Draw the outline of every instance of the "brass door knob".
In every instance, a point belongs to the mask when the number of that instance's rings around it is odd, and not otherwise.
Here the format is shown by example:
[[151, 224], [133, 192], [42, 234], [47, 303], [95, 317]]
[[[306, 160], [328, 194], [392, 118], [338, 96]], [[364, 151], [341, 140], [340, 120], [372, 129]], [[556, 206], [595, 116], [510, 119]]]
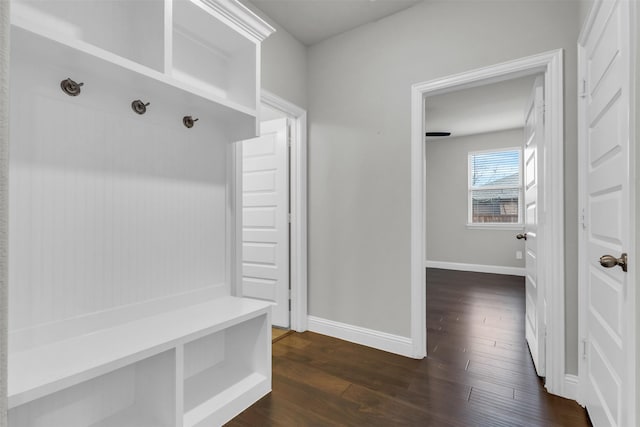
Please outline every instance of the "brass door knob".
[[622, 253], [620, 258], [617, 258], [611, 255], [604, 255], [600, 257], [599, 261], [601, 266], [607, 268], [611, 268], [616, 266], [620, 266], [624, 272], [627, 272], [627, 253]]
[[527, 233], [520, 233], [522, 234], [518, 234], [517, 233], [516, 238], [520, 240], [521, 239], [527, 240]]

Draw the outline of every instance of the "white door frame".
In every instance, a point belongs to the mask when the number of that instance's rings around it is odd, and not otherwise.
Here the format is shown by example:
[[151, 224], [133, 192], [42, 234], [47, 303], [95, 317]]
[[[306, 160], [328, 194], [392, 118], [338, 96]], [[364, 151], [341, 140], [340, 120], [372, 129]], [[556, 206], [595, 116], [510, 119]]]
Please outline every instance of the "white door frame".
[[0, 1], [0, 92], [3, 96], [0, 100], [0, 356], [0, 426], [7, 426], [7, 372], [8, 336], [8, 212], [9, 140], [9, 56], [10, 50], [9, 41], [10, 21], [9, 16], [10, 2]]
[[[307, 181], [307, 114], [305, 110], [263, 89], [260, 100], [263, 104], [282, 113], [292, 121], [292, 139], [290, 157], [290, 194], [291, 216], [290, 241], [290, 274], [291, 302], [290, 321], [291, 329], [301, 333], [307, 330]], [[240, 144], [235, 143], [232, 163], [235, 194], [233, 200], [234, 210], [240, 216], [242, 211], [241, 200], [241, 163], [242, 156]], [[242, 273], [241, 251], [242, 245], [242, 220], [234, 222], [236, 235], [235, 246], [237, 260], [235, 274], [235, 293], [239, 295]]]
[[426, 250], [425, 227], [425, 195], [424, 102], [426, 96], [435, 95], [461, 89], [479, 86], [543, 72], [545, 84], [545, 146], [544, 158], [545, 170], [543, 194], [546, 210], [541, 215], [545, 238], [541, 247], [541, 264], [545, 265], [541, 283], [555, 285], [544, 288], [548, 303], [547, 324], [547, 343], [546, 356], [547, 366], [546, 387], [549, 392], [565, 396], [565, 326], [564, 227], [564, 167], [563, 163], [564, 137], [563, 80], [563, 51], [559, 49], [491, 66], [412, 85], [411, 148], [411, 333], [414, 358], [426, 357], [426, 282], [424, 262]]
[[[633, 304], [637, 304], [637, 264], [640, 260], [638, 248], [640, 241], [636, 237], [637, 229], [637, 219], [636, 200], [638, 188], [636, 184], [637, 167], [636, 163], [638, 156], [637, 145], [639, 136], [637, 127], [640, 122], [636, 118], [636, 94], [637, 88], [634, 79], [638, 71], [636, 64], [638, 28], [636, 24], [637, 8], [636, 2], [630, 0], [629, 28], [630, 34], [621, 36], [629, 42], [630, 67], [629, 98], [629, 185], [631, 218], [630, 227], [629, 261], [627, 298]], [[592, 30], [598, 11], [605, 0], [595, 0], [578, 38], [578, 180], [579, 209], [582, 213], [587, 201], [587, 189], [585, 185], [587, 173], [586, 140], [587, 125], [585, 105], [580, 96], [584, 90], [582, 83], [585, 79], [587, 70], [586, 41]], [[578, 274], [579, 294], [579, 365], [577, 401], [584, 405], [585, 394], [583, 377], [586, 373], [586, 362], [583, 357], [587, 324], [586, 284], [588, 263], [586, 258], [587, 250], [585, 235], [579, 232], [579, 270]], [[628, 395], [624, 397], [629, 402], [628, 406], [632, 412], [628, 419], [632, 421], [638, 417], [636, 394], [638, 366], [636, 368], [637, 322], [640, 317], [637, 312], [638, 305], [631, 312], [625, 336], [627, 356], [627, 374], [632, 380]], [[586, 219], [581, 216], [583, 222]]]

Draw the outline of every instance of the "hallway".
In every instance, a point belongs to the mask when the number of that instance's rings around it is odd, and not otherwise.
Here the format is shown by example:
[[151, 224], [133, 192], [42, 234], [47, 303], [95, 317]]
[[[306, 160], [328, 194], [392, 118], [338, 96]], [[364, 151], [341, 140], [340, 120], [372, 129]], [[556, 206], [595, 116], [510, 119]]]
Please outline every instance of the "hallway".
[[429, 358], [422, 360], [414, 360], [309, 332], [287, 336], [273, 345], [273, 392], [231, 421], [228, 426], [332, 426], [337, 425], [360, 426], [390, 426], [395, 425], [447, 427], [582, 426], [589, 426], [584, 410], [574, 402], [547, 394], [534, 371], [524, 338], [524, 283], [519, 277], [429, 269], [427, 274]]

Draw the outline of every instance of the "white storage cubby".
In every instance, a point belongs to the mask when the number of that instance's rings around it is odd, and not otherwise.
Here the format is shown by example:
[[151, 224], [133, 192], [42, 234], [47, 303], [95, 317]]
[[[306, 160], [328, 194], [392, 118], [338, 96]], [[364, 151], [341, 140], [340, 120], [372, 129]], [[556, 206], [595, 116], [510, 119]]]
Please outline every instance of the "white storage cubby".
[[256, 68], [257, 55], [254, 42], [242, 36], [228, 25], [218, 20], [210, 14], [205, 12], [208, 8], [202, 0], [175, 0], [173, 4], [173, 25], [172, 74], [177, 79], [208, 90], [213, 94], [237, 103], [251, 109], [257, 108], [256, 86], [256, 75], [250, 71]]
[[197, 427], [221, 425], [271, 391], [271, 332], [270, 305], [265, 302], [227, 296], [106, 328], [65, 340], [9, 354], [9, 407], [10, 427], [49, 427], [54, 426], [77, 427], [141, 427], [152, 426]]
[[184, 348], [184, 427], [196, 427], [219, 424], [226, 421], [224, 415], [236, 405], [236, 401], [247, 394], [259, 394], [270, 381], [270, 361], [260, 356], [263, 344], [270, 340], [269, 325], [265, 317], [259, 317], [187, 343]]
[[45, 396], [9, 410], [9, 424], [13, 427], [50, 427], [54, 426], [77, 427], [171, 427], [175, 425], [175, 398], [176, 394], [175, 379], [175, 351], [171, 350], [126, 366], [93, 379]]
[[[256, 136], [258, 117], [260, 43], [274, 30], [235, 0], [13, 0], [11, 11], [11, 79], [9, 268], [10, 276], [8, 382], [9, 427], [209, 427], [224, 423], [271, 390], [270, 304], [231, 296], [236, 251], [230, 237], [235, 228], [230, 167], [231, 142]], [[61, 81], [69, 78], [84, 83], [78, 96], [69, 96], [61, 91]], [[144, 115], [133, 113], [131, 104], [136, 98], [151, 103]], [[193, 129], [183, 126], [183, 117], [189, 115], [199, 119]]]

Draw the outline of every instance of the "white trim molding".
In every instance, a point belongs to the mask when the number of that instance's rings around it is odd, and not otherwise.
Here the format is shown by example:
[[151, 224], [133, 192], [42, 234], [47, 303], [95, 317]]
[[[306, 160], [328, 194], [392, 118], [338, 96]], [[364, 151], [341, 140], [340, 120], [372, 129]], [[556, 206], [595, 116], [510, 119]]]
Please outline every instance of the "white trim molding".
[[507, 223], [503, 224], [489, 223], [467, 223], [466, 226], [467, 229], [488, 230], [507, 230], [520, 231], [524, 231], [524, 224], [511, 224]]
[[301, 333], [307, 330], [307, 316], [308, 308], [307, 303], [308, 287], [307, 276], [307, 112], [300, 107], [285, 100], [274, 94], [263, 89], [261, 93], [261, 103], [285, 114], [295, 123], [291, 131], [295, 136], [291, 144], [290, 163], [290, 195], [291, 217], [290, 245], [291, 257], [290, 271], [291, 303], [291, 329]]
[[543, 223], [545, 239], [541, 242], [541, 253], [539, 265], [547, 265], [539, 278], [546, 288], [546, 298], [548, 306], [547, 320], [546, 385], [548, 391], [555, 394], [562, 394], [565, 374], [565, 290], [564, 263], [556, 260], [564, 260], [564, 157], [563, 50], [556, 50], [425, 82], [414, 84], [411, 89], [411, 311], [411, 337], [414, 357], [426, 357], [426, 280], [424, 267], [427, 239], [425, 235], [425, 185], [424, 114], [426, 97], [461, 89], [475, 87], [530, 75], [544, 74], [545, 84], [545, 134], [547, 146], [544, 154], [545, 166], [544, 193], [546, 209]]
[[[577, 400], [578, 396], [579, 383], [579, 379], [577, 375], [565, 374], [564, 380], [563, 391], [562, 396], [568, 399]], [[577, 402], [581, 404], [581, 402]]]
[[410, 338], [400, 336], [356, 326], [329, 320], [313, 316], [308, 316], [308, 326], [310, 331], [366, 346], [396, 354], [408, 357], [413, 357], [413, 346]]
[[237, 0], [201, 0], [201, 2], [195, 2], [196, 4], [200, 3], [211, 10], [221, 19], [233, 25], [243, 31], [257, 42], [261, 42], [277, 30]]
[[459, 271], [463, 271], [498, 274], [504, 275], [525, 276], [525, 268], [520, 267], [489, 265], [474, 264], [460, 263], [441, 261], [425, 260], [425, 268], [435, 268]]
[[8, 206], [9, 144], [9, 70], [10, 50], [9, 35], [10, 31], [9, 18], [10, 1], [0, 1], [0, 426], [7, 426], [7, 390], [8, 338]]

